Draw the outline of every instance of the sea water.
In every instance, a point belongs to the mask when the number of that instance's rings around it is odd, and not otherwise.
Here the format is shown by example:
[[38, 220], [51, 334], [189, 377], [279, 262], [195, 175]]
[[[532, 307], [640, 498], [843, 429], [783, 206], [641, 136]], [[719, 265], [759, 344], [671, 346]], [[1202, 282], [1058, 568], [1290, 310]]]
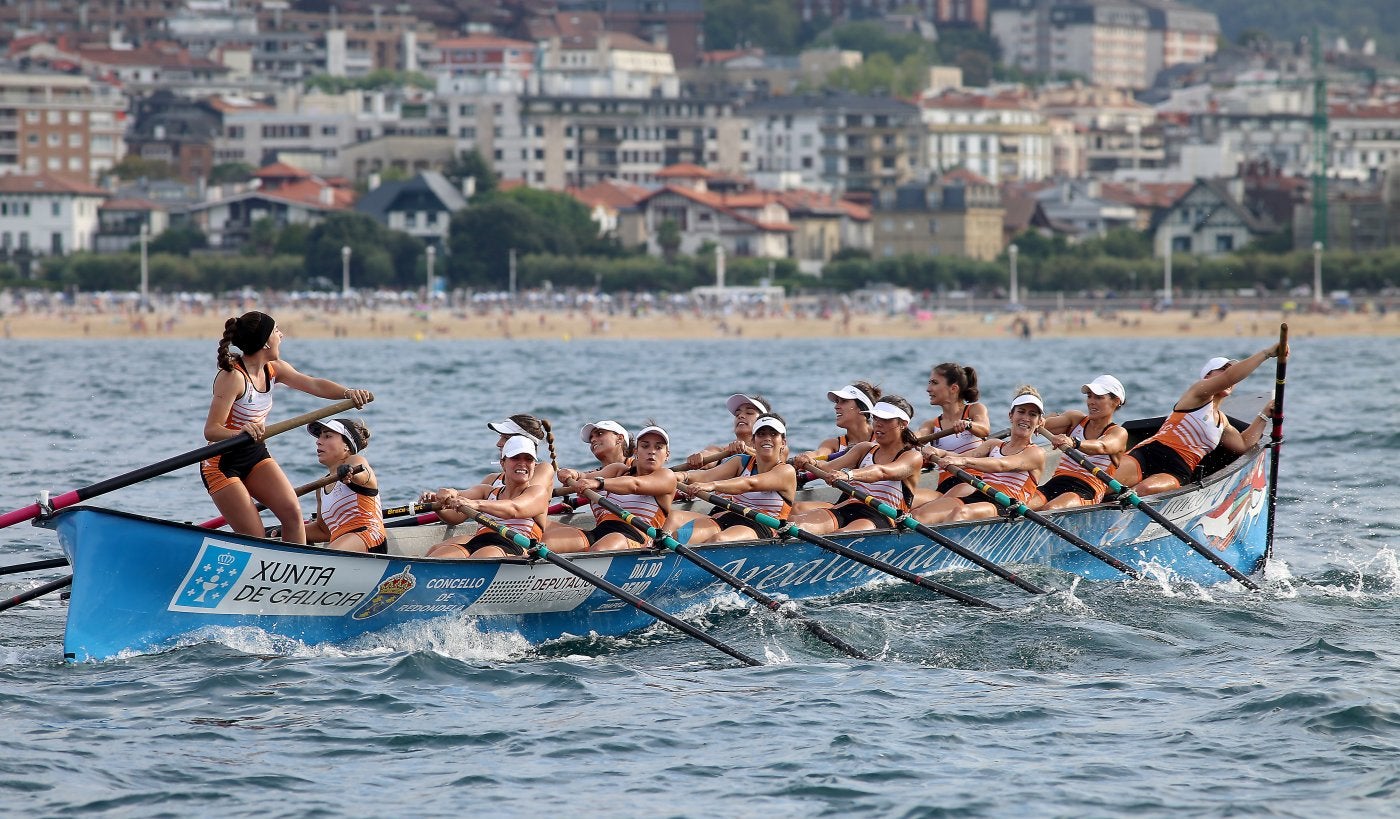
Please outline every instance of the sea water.
[[[879, 659], [856, 662], [736, 596], [693, 618], [696, 625], [769, 664], [751, 669], [663, 626], [619, 639], [573, 638], [535, 647], [452, 618], [349, 645], [304, 645], [245, 628], [228, 630], [162, 653], [74, 666], [60, 658], [65, 603], [53, 595], [0, 615], [0, 807], [6, 815], [229, 816], [290, 817], [395, 815], [846, 816], [1377, 815], [1400, 805], [1400, 571], [1395, 556], [1400, 476], [1396, 345], [1358, 346], [1356, 340], [1295, 338], [1289, 369], [1275, 556], [1257, 595], [1227, 583], [1203, 586], [1169, 579], [1089, 583], [1042, 569], [1032, 576], [1068, 592], [1037, 600], [972, 570], [939, 577], [1008, 608], [999, 613], [971, 610], [894, 582], [803, 605], [810, 615]], [[1083, 406], [1079, 386], [1104, 371], [1122, 379], [1129, 397], [1121, 418], [1164, 414], [1210, 355], [1245, 356], [1271, 342], [1271, 328], [1224, 328], [1218, 339], [629, 342], [285, 341], [282, 352], [297, 369], [376, 392], [363, 417], [374, 431], [368, 451], [390, 506], [432, 487], [469, 485], [494, 466], [495, 438], [484, 422], [522, 411], [553, 419], [560, 463], [579, 467], [591, 461], [577, 431], [588, 420], [658, 421], [671, 432], [677, 457], [729, 436], [724, 400], [733, 392], [764, 393], [787, 418], [796, 450], [835, 433], [825, 392], [861, 378], [908, 397], [925, 418], [928, 367], [949, 360], [976, 366], [995, 425], [1018, 384], [1036, 384], [1052, 410]], [[0, 342], [2, 451], [0, 512], [199, 447], [214, 372], [215, 342], [139, 341]], [[192, 468], [91, 500], [91, 504], [193, 522], [216, 514]], [[0, 532], [0, 564], [57, 555], [52, 533], [24, 524]], [[293, 430], [269, 442], [295, 484], [321, 475], [311, 436]], [[1235, 416], [1250, 418], [1274, 390], [1271, 360], [1226, 402]], [[318, 401], [279, 388], [275, 420], [310, 411]], [[0, 578], [0, 597], [62, 575], [57, 570]]]

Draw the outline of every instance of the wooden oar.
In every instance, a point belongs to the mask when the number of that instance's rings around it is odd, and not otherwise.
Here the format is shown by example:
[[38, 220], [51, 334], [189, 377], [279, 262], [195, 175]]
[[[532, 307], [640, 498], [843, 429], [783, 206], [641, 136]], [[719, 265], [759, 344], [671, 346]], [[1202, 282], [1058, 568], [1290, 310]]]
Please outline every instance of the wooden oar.
[[385, 528], [405, 528], [435, 523], [441, 520], [435, 512], [424, 513], [391, 521], [385, 524]]
[[981, 568], [1032, 594], [1046, 594], [1047, 590], [1023, 578], [960, 544], [956, 541], [892, 507], [865, 491], [846, 481], [837, 479], [830, 473], [818, 468], [815, 472], [832, 486], [860, 501], [891, 521], [893, 525], [915, 532]]
[[1265, 562], [1272, 557], [1272, 552], [1278, 480], [1279, 461], [1283, 440], [1283, 406], [1286, 376], [1288, 329], [1287, 323], [1281, 323], [1280, 328], [1279, 354], [1276, 365], [1275, 392], [1272, 418], [1273, 422], [1270, 434], [1271, 446], [1269, 484], [1267, 499], [1268, 515], [1266, 530]]
[[4, 611], [72, 584], [73, 576], [70, 574], [56, 580], [46, 583], [0, 602], [0, 612]]
[[804, 616], [793, 602], [789, 601], [787, 605], [761, 591], [697, 553], [687, 545], [681, 543], [666, 533], [653, 527], [613, 501], [592, 490], [584, 490], [582, 494], [591, 502], [619, 516], [627, 524], [666, 548], [671, 550], [694, 563], [699, 567], [770, 610], [800, 623], [814, 636], [832, 646], [858, 659], [869, 660], [875, 659], [827, 630], [821, 624]]
[[423, 502], [414, 502], [409, 504], [382, 509], [382, 517], [386, 519], [401, 517], [420, 514], [425, 512], [434, 511], [438, 508], [435, 504]]
[[913, 573], [895, 565], [866, 554], [824, 537], [804, 530], [790, 522], [779, 519], [725, 497], [687, 486], [685, 491], [720, 508], [733, 512], [782, 534], [791, 536], [812, 544], [818, 547], [915, 585], [946, 596], [964, 604], [997, 610], [1001, 608], [982, 599]]
[[[48, 511], [62, 509], [80, 502], [175, 470], [227, 452], [254, 440], [245, 431], [235, 436], [167, 459], [97, 483], [64, 493], [50, 500], [46, 508], [37, 503], [13, 510], [0, 516], [0, 529], [35, 518]], [[355, 407], [354, 401], [348, 399], [325, 406], [320, 409], [266, 427], [263, 440]]]
[[64, 557], [45, 559], [31, 562], [0, 567], [0, 575], [14, 574], [40, 570], [68, 565], [68, 560]]
[[1212, 552], [1161, 513], [1144, 502], [1134, 491], [1124, 486], [1101, 468], [1088, 459], [1083, 453], [1071, 447], [1059, 448], [1063, 455], [1069, 457], [1106, 485], [1111, 492], [1116, 493], [1121, 501], [1132, 506], [1160, 525], [1195, 551], [1223, 570], [1229, 576], [1251, 590], [1258, 590], [1258, 586], [1227, 562]]
[[[343, 479], [344, 475], [338, 474], [329, 475], [295, 488], [295, 494], [299, 497], [335, 482]], [[226, 524], [226, 517], [220, 516], [200, 524], [201, 528], [217, 528]], [[357, 465], [352, 468], [346, 467], [349, 474], [357, 474], [364, 471], [364, 465]], [[260, 503], [255, 503], [255, 509], [260, 512], [265, 511], [267, 507]]]
[[961, 481], [968, 483], [999, 506], [1029, 519], [1094, 557], [1121, 572], [1135, 579], [1141, 579], [1141, 573], [1089, 542], [1049, 520], [1044, 516], [962, 469], [954, 466], [943, 466]]
[[763, 663], [731, 647], [692, 625], [669, 614], [652, 604], [612, 583], [577, 566], [573, 562], [554, 553], [543, 543], [510, 529], [467, 504], [459, 501], [456, 508], [475, 520], [484, 527], [526, 550], [532, 558], [544, 560], [633, 606], [639, 610], [728, 655], [750, 666], [759, 666]]

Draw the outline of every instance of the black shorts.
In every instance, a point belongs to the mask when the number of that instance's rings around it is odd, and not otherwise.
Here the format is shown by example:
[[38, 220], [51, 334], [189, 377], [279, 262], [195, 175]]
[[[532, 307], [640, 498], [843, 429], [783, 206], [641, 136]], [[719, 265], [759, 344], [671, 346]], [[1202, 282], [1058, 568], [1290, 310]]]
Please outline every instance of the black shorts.
[[1128, 451], [1128, 456], [1134, 458], [1139, 464], [1143, 478], [1156, 474], [1167, 474], [1177, 479], [1178, 483], [1184, 486], [1192, 481], [1192, 470], [1175, 450], [1161, 442], [1148, 440]]
[[603, 537], [612, 533], [619, 533], [628, 539], [640, 545], [645, 545], [646, 539], [639, 531], [630, 525], [618, 520], [607, 520], [598, 523], [586, 533], [587, 538], [590, 545], [595, 544]]
[[946, 495], [949, 490], [963, 482], [954, 475], [950, 476], [940, 481], [936, 488], [939, 493]]
[[732, 511], [726, 510], [712, 516], [713, 520], [723, 529], [734, 527], [746, 527], [753, 531], [758, 539], [769, 539], [777, 536], [775, 531], [769, 527], [752, 520]]
[[1052, 500], [1066, 493], [1071, 493], [1090, 503], [1098, 502], [1096, 489], [1081, 479], [1070, 475], [1057, 475], [1041, 487], [1041, 492], [1047, 500]]
[[851, 500], [832, 507], [829, 511], [835, 516], [837, 523], [837, 528], [842, 528], [857, 520], [868, 520], [875, 524], [876, 528], [887, 529], [894, 527], [892, 521], [876, 510], [858, 500]]
[[271, 459], [271, 455], [264, 442], [249, 442], [200, 463], [201, 480], [210, 494], [224, 488], [231, 479], [243, 480], [263, 461]]
[[477, 534], [461, 546], [470, 555], [483, 548], [494, 546], [503, 549], [507, 555], [518, 556], [525, 556], [525, 550], [513, 541], [502, 536], [494, 531], [485, 531]]

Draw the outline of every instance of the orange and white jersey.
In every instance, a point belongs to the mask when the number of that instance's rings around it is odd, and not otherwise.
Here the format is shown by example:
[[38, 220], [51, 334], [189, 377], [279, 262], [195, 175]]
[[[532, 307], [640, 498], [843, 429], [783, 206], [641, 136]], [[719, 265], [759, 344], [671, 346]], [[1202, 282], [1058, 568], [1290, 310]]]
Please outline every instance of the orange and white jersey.
[[[963, 454], [972, 450], [982, 443], [982, 439], [978, 437], [969, 431], [958, 431], [944, 437], [933, 443], [934, 447], [956, 454]], [[971, 420], [971, 404], [966, 404], [962, 414], [955, 424], [959, 424], [964, 420]], [[940, 470], [935, 485], [941, 484], [945, 480], [953, 477], [953, 473]], [[933, 433], [943, 430], [943, 415], [934, 420]]]
[[[601, 494], [636, 517], [639, 521], [658, 529], [662, 527], [668, 515], [655, 496], [643, 494], [619, 494], [610, 492]], [[595, 522], [600, 523], [610, 520], [621, 521], [621, 517], [608, 510], [594, 506]]]
[[[848, 482], [853, 486], [863, 490], [884, 503], [902, 512], [909, 510], [909, 498], [906, 485], [902, 480], [892, 479], [886, 479], [872, 482], [854, 481]], [[874, 465], [874, 454], [879, 447], [872, 447], [862, 458], [858, 468], [865, 468]]]
[[[1016, 470], [1004, 472], [986, 472], [969, 468], [967, 471], [976, 475], [991, 487], [999, 490], [1016, 500], [1025, 503], [1036, 497], [1039, 492], [1033, 473], [1025, 470]], [[992, 458], [1003, 458], [1002, 443], [997, 443], [985, 457]]]
[[[542, 536], [543, 532], [542, 524], [534, 518], [501, 518], [492, 514], [482, 513], [487, 517], [511, 530], [536, 540]], [[493, 486], [487, 496], [486, 500], [497, 500], [505, 488], [503, 484], [502, 486]]]
[[1218, 412], [1211, 402], [1203, 406], [1190, 411], [1173, 410], [1156, 434], [1149, 439], [1166, 445], [1179, 454], [1189, 468], [1193, 469], [1220, 443], [1227, 420], [1223, 413]]
[[271, 413], [273, 404], [272, 390], [276, 380], [275, 367], [270, 363], [265, 366], [265, 374], [267, 381], [267, 391], [258, 391], [254, 386], [252, 379], [244, 369], [240, 359], [233, 364], [244, 378], [244, 389], [233, 403], [223, 426], [230, 430], [241, 430], [245, 424], [254, 422], [264, 423]]
[[[1061, 454], [1054, 476], [1063, 475], [1073, 477], [1102, 492], [1106, 492], [1107, 488], [1102, 482], [1072, 458]], [[1114, 475], [1116, 468], [1113, 456], [1108, 454], [1094, 454], [1082, 453], [1086, 459], [1109, 475]], [[1082, 420], [1069, 434], [1070, 437], [1086, 441], [1085, 426], [1087, 418]], [[1102, 431], [1106, 434], [1115, 424], [1111, 424]]]
[[382, 510], [377, 490], [366, 490], [374, 493], [366, 495], [364, 486], [359, 492], [339, 480], [324, 489], [318, 497], [318, 505], [321, 519], [328, 531], [332, 541], [353, 530], [364, 528], [379, 535], [381, 540], [385, 535]]
[[[737, 494], [717, 493], [715, 494], [781, 519], [785, 519], [791, 511], [791, 505], [779, 492], [772, 490], [753, 490]], [[745, 455], [746, 461], [740, 471], [740, 476], [758, 474], [756, 458]]]

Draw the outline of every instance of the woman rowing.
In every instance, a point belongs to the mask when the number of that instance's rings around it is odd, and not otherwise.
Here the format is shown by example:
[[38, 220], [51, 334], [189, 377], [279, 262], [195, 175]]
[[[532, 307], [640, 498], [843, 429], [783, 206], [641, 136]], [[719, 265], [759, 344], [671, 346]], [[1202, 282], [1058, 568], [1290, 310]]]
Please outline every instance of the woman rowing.
[[332, 474], [339, 474], [339, 479], [316, 493], [317, 516], [306, 527], [307, 541], [311, 543], [325, 542], [332, 550], [375, 553], [387, 553], [387, 539], [376, 476], [361, 453], [369, 442], [370, 431], [362, 422], [352, 419], [338, 418], [309, 424], [307, 429], [316, 439], [317, 460]]
[[683, 467], [688, 470], [699, 469], [715, 461], [741, 454], [752, 455], [752, 425], [760, 416], [772, 413], [771, 405], [764, 396], [756, 395], [734, 394], [726, 401], [726, 407], [733, 417], [734, 440], [728, 444], [710, 446], [688, 456]]
[[1134, 447], [1120, 463], [1115, 479], [1141, 496], [1178, 489], [1192, 480], [1193, 472], [1207, 454], [1219, 446], [1239, 455], [1257, 443], [1269, 419], [1262, 411], [1242, 433], [1233, 427], [1221, 407], [1223, 400], [1232, 393], [1234, 386], [1242, 381], [1267, 359], [1281, 355], [1287, 357], [1287, 349], [1275, 343], [1238, 362], [1224, 357], [1212, 357], [1200, 370], [1199, 379], [1184, 392], [1157, 433]]
[[[272, 388], [278, 383], [323, 399], [350, 399], [358, 409], [374, 399], [369, 390], [348, 388], [332, 380], [304, 375], [279, 357], [283, 334], [272, 317], [262, 312], [252, 311], [226, 321], [217, 356], [218, 371], [204, 429], [205, 440], [214, 443], [246, 433], [253, 440], [200, 463], [200, 476], [216, 507], [236, 533], [261, 537], [265, 530], [254, 501], [262, 502], [279, 520], [284, 542], [306, 543], [305, 526], [294, 488], [265, 446], [265, 422], [272, 411]], [[242, 355], [231, 355], [230, 346], [238, 347]]]
[[[934, 452], [967, 453], [979, 446], [991, 431], [988, 409], [980, 401], [977, 372], [973, 368], [946, 361], [931, 369], [926, 388], [930, 405], [940, 408], [940, 414], [920, 425], [916, 435], [921, 438], [932, 435], [939, 435], [936, 444], [922, 447], [925, 468], [934, 469]], [[950, 474], [938, 472], [934, 484], [935, 488], [916, 488], [914, 505], [923, 505], [936, 499], [957, 484], [957, 480]]]
[[[488, 422], [486, 427], [499, 435], [496, 446], [499, 452], [511, 436], [522, 436], [530, 438], [537, 445], [546, 444], [550, 456], [548, 465], [538, 464], [533, 481], [552, 487], [557, 469], [557, 458], [552, 427], [548, 420], [524, 413], [512, 415], [502, 420]], [[483, 482], [491, 484], [499, 484], [502, 473], [493, 473], [483, 478]]]
[[[1043, 505], [1044, 499], [1037, 486], [1038, 476], [1045, 463], [1045, 452], [1034, 442], [1033, 437], [1044, 414], [1044, 406], [1038, 392], [1033, 387], [1023, 386], [1017, 390], [1008, 414], [1011, 424], [1008, 440], [988, 439], [965, 455], [938, 450], [934, 459], [944, 467], [958, 467], [974, 473], [989, 485], [1034, 509]], [[940, 497], [913, 510], [912, 515], [923, 523], [934, 524], [952, 520], [966, 520], [995, 517], [1000, 507], [989, 501], [978, 501], [973, 497], [978, 491], [970, 484], [959, 482]]]
[[[820, 466], [814, 457], [799, 454], [794, 460], [795, 467], [808, 469], [823, 477], [839, 477], [901, 512], [908, 511], [922, 464], [922, 456], [917, 449], [909, 424], [912, 418], [912, 407], [902, 396], [886, 395], [870, 409], [874, 420], [872, 441], [853, 445], [842, 455]], [[820, 534], [836, 531], [853, 531], [892, 527], [892, 521], [857, 498], [850, 498], [833, 505], [826, 505], [795, 514], [791, 520], [802, 528]]]
[[[1042, 433], [1059, 450], [1078, 450], [1092, 463], [1111, 476], [1115, 473], [1121, 455], [1127, 450], [1128, 436], [1126, 430], [1114, 421], [1115, 411], [1126, 403], [1124, 386], [1114, 376], [1105, 374], [1082, 386], [1087, 411], [1070, 410], [1054, 415], [1045, 416], [1041, 424]], [[1106, 484], [1068, 455], [1061, 455], [1054, 476], [1041, 487], [1041, 492], [1047, 499], [1044, 509], [1060, 509], [1101, 502], [1107, 490]]]
[[[550, 500], [550, 484], [542, 484], [535, 480], [537, 471], [549, 468], [538, 464], [536, 443], [532, 437], [512, 434], [501, 447], [501, 483], [497, 485], [484, 481], [461, 491], [450, 488], [439, 489], [434, 495], [440, 506], [437, 516], [450, 525], [462, 523], [470, 516], [461, 509], [469, 506], [513, 531], [532, 539], [541, 538]], [[490, 529], [482, 529], [472, 535], [450, 538], [432, 546], [425, 556], [442, 558], [523, 556], [525, 552], [521, 546]]]
[[[596, 475], [590, 478], [574, 475], [569, 485], [572, 490], [580, 493], [587, 489], [596, 491], [652, 527], [659, 529], [664, 526], [676, 493], [677, 475], [664, 465], [670, 455], [668, 433], [651, 421], [638, 433], [632, 465], [614, 463], [605, 467]], [[637, 548], [648, 545], [649, 539], [615, 513], [600, 506], [594, 506], [595, 526], [588, 534], [591, 551], [606, 551]]]
[[826, 394], [833, 405], [836, 425], [843, 433], [825, 440], [814, 450], [805, 454], [820, 460], [829, 460], [843, 454], [851, 445], [870, 441], [874, 433], [869, 413], [882, 394], [881, 388], [864, 381], [857, 381]]
[[[593, 470], [579, 470], [564, 468], [558, 469], [558, 479], [562, 487], [581, 481], [586, 483], [602, 475], [604, 469], [614, 463], [630, 467], [633, 461], [633, 444], [629, 433], [619, 422], [612, 420], [601, 420], [585, 425], [581, 430], [580, 436], [600, 465]], [[550, 519], [545, 525], [545, 540], [553, 551], [563, 553], [586, 551], [590, 545], [587, 533], [580, 528]], [[592, 509], [595, 519], [604, 511], [595, 505]], [[555, 494], [566, 491], [561, 487]]]
[[[681, 493], [688, 486], [726, 496], [741, 504], [782, 520], [787, 519], [792, 509], [797, 486], [796, 469], [786, 462], [788, 457], [786, 427], [782, 417], [775, 415], [765, 415], [754, 421], [753, 444], [756, 455], [732, 458], [708, 470], [685, 473]], [[777, 537], [773, 530], [732, 511], [722, 510], [711, 516], [697, 516], [689, 543], [726, 542]]]

